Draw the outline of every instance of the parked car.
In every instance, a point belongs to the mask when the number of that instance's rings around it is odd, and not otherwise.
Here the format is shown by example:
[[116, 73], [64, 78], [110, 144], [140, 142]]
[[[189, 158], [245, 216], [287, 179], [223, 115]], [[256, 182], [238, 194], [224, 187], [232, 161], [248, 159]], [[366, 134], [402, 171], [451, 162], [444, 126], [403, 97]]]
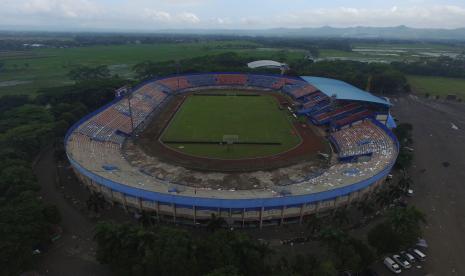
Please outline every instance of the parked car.
[[422, 252], [419, 250], [415, 248], [409, 250], [412, 255], [417, 259], [421, 261], [425, 261], [426, 259], [426, 255]]
[[392, 259], [390, 257], [386, 257], [384, 260], [384, 264], [388, 269], [396, 274], [400, 274], [402, 270], [401, 269], [399, 265]]
[[414, 149], [410, 147], [405, 147], [403, 148], [411, 152], [414, 152]]
[[415, 263], [416, 261], [415, 257], [411, 254], [410, 253], [405, 251], [401, 251], [400, 254], [405, 259], [411, 264]]
[[393, 255], [392, 258], [395, 262], [399, 264], [401, 267], [406, 269], [411, 268], [411, 264], [405, 259], [401, 256], [396, 254], [397, 255]]

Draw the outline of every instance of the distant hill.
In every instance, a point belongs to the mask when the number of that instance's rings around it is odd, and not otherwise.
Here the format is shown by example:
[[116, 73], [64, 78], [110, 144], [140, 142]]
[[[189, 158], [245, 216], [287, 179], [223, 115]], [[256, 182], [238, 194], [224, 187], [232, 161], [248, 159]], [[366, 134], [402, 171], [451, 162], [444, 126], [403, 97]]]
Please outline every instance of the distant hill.
[[327, 26], [312, 28], [282, 28], [260, 29], [163, 29], [156, 30], [138, 29], [107, 29], [73, 28], [63, 29], [59, 26], [49, 29], [43, 29], [43, 27], [26, 27], [0, 26], [0, 33], [19, 32], [26, 32], [30, 31], [35, 32], [57, 32], [64, 33], [68, 32], [77, 33], [105, 33], [109, 34], [113, 33], [126, 34], [130, 33], [149, 34], [170, 34], [211, 35], [256, 36], [279, 37], [321, 38], [344, 38], [367, 39], [388, 39], [411, 40], [448, 40], [465, 41], [465, 28], [450, 29], [428, 28], [413, 28], [402, 25], [391, 27], [367, 27], [363, 26], [353, 27], [339, 28]]
[[219, 29], [211, 30], [207, 29], [187, 30], [164, 30], [156, 32], [169, 33], [202, 34], [256, 36], [268, 36], [293, 37], [338, 38], [395, 39], [416, 40], [460, 40], [465, 41], [465, 28], [451, 29], [411, 28], [406, 26], [386, 27], [357, 27], [337, 28], [325, 26], [317, 28], [280, 28], [256, 30], [226, 29]]

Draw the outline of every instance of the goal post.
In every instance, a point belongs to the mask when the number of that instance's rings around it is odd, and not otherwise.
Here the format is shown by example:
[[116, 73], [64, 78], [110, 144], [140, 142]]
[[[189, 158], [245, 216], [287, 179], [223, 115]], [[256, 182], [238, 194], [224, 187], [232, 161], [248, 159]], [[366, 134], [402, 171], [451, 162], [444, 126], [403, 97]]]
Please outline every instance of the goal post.
[[223, 135], [223, 143], [225, 143], [229, 145], [236, 143], [239, 141], [239, 135], [235, 135], [227, 134], [228, 135]]
[[224, 135], [223, 136], [223, 144], [226, 144], [227, 146], [227, 150], [230, 151], [232, 147], [233, 144], [238, 142], [239, 140], [239, 135], [230, 134], [226, 134]]

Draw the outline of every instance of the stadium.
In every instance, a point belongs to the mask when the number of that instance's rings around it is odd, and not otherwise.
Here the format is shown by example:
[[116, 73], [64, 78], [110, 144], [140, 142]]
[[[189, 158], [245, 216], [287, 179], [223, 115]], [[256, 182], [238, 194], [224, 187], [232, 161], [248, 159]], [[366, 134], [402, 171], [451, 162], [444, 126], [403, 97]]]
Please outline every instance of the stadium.
[[213, 215], [224, 218], [228, 225], [236, 227], [259, 227], [302, 222], [309, 215], [326, 212], [362, 200], [383, 183], [395, 163], [398, 152], [398, 141], [391, 131], [395, 124], [389, 113], [390, 105], [389, 101], [338, 80], [316, 77], [298, 77], [241, 73], [206, 73], [173, 76], [151, 80], [137, 86], [125, 95], [119, 95], [111, 102], [81, 119], [68, 132], [65, 138], [66, 154], [77, 176], [93, 191], [100, 193], [110, 202], [121, 205], [127, 210], [147, 211], [161, 221], [197, 225], [207, 223]]

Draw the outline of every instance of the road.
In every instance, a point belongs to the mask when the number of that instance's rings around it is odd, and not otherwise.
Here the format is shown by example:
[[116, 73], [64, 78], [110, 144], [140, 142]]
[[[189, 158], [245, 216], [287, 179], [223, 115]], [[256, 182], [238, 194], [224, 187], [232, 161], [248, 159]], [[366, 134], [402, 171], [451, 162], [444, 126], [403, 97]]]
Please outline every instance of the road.
[[394, 100], [393, 114], [402, 122], [409, 122], [414, 126], [413, 134], [415, 155], [413, 167], [411, 172], [414, 182], [415, 197], [410, 201], [427, 215], [428, 224], [424, 230], [424, 238], [428, 241], [429, 247], [427, 251], [428, 258], [421, 270], [415, 269], [401, 274], [408, 275], [465, 275], [465, 145], [465, 105], [461, 104], [437, 102], [412, 96]]
[[89, 275], [110, 275], [109, 269], [105, 266], [99, 264], [95, 258], [95, 253], [96, 245], [92, 240], [94, 223], [64, 198], [63, 194], [56, 185], [55, 180], [55, 165], [53, 151], [49, 150], [44, 153], [38, 161], [34, 169], [41, 188], [41, 195], [45, 201], [55, 204], [59, 208], [62, 218], [63, 236], [47, 253], [43, 255], [36, 272], [45, 275], [68, 275], [72, 276]]

